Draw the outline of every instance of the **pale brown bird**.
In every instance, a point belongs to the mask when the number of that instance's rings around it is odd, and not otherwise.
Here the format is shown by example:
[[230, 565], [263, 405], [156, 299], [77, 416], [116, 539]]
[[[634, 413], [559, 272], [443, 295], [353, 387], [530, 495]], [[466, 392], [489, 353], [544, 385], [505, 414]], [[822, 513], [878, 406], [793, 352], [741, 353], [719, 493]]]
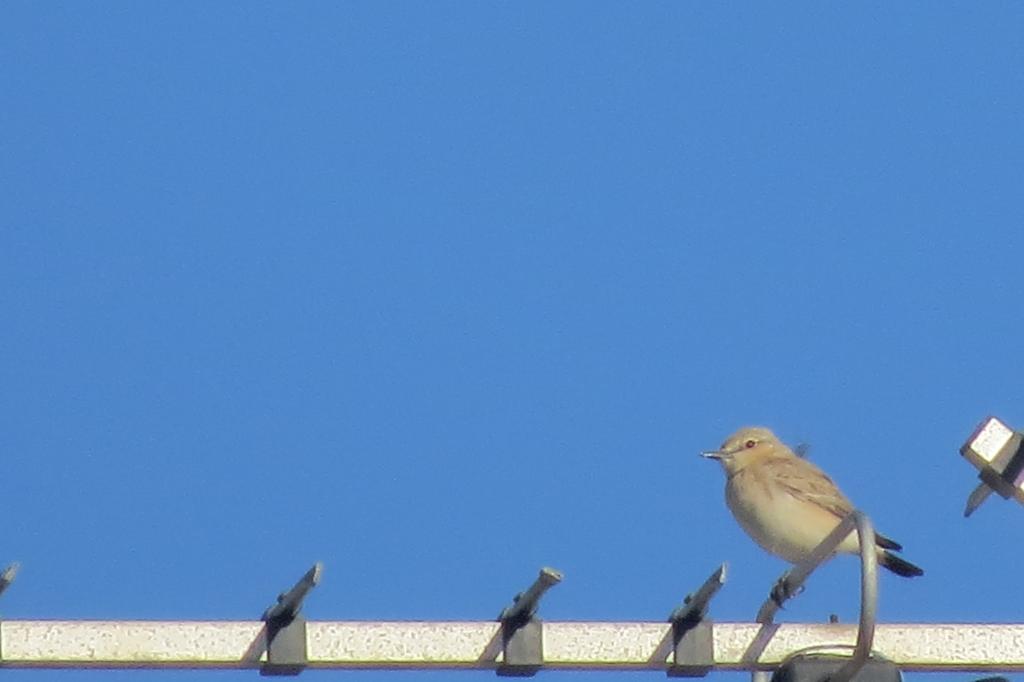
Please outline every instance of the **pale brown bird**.
[[[727, 504], [740, 526], [765, 550], [794, 564], [801, 561], [853, 510], [853, 506], [828, 476], [814, 464], [799, 457], [765, 427], [745, 427], [730, 436], [717, 451], [705, 452], [704, 456], [718, 460], [727, 476], [725, 492]], [[892, 553], [902, 549], [901, 545], [876, 532], [878, 564], [901, 576], [910, 577], [924, 575], [921, 568]], [[837, 553], [859, 553], [859, 545], [856, 533], [852, 533], [838, 546]]]

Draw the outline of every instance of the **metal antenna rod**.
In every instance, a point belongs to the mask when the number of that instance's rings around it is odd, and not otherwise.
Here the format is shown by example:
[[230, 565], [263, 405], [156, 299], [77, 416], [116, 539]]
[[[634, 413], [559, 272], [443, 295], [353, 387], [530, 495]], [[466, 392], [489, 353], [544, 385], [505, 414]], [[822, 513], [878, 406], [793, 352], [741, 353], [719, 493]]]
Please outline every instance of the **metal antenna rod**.
[[560, 571], [549, 567], [545, 567], [540, 570], [538, 578], [526, 591], [520, 593], [514, 597], [512, 604], [502, 610], [498, 617], [498, 621], [516, 623], [530, 619], [536, 612], [541, 598], [549, 588], [561, 582], [563, 575]]
[[262, 620], [267, 622], [278, 621], [287, 621], [295, 617], [308, 593], [319, 583], [323, 568], [322, 562], [317, 562], [307, 572], [292, 588], [278, 596], [277, 603], [267, 608], [262, 616]]
[[686, 596], [682, 604], [676, 607], [670, 615], [668, 621], [674, 623], [684, 623], [700, 621], [705, 616], [709, 603], [725, 583], [728, 564], [723, 562], [710, 576], [697, 591]]
[[2, 573], [0, 573], [0, 593], [4, 592], [13, 582], [20, 568], [20, 564], [16, 562], [6, 567]]
[[854, 510], [813, 550], [807, 558], [782, 576], [759, 611], [756, 620], [763, 625], [769, 625], [783, 602], [796, 594], [813, 571], [834, 553], [839, 544], [856, 528], [860, 547], [861, 569], [861, 603], [859, 624], [854, 652], [850, 660], [830, 678], [829, 682], [849, 682], [870, 656], [875, 631], [877, 604], [877, 560], [874, 530], [869, 518], [858, 510]]

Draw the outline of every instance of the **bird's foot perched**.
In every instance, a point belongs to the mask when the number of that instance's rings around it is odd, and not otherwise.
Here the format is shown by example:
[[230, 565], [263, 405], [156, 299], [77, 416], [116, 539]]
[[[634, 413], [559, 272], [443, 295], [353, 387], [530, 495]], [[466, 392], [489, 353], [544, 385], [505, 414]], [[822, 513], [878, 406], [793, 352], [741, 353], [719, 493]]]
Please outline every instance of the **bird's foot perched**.
[[793, 586], [790, 582], [790, 572], [788, 571], [781, 576], [772, 589], [770, 596], [773, 602], [782, 609], [784, 602], [804, 591], [803, 585], [797, 586]]

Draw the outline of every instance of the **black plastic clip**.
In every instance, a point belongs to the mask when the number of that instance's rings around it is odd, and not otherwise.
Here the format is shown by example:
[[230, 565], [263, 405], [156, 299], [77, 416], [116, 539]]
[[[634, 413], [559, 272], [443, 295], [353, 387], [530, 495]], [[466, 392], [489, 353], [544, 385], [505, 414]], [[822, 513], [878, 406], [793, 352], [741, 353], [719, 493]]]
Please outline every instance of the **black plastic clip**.
[[299, 612], [308, 593], [319, 583], [323, 567], [322, 562], [318, 562], [289, 590], [279, 595], [275, 604], [267, 608], [261, 618], [266, 624], [268, 661], [261, 668], [261, 676], [296, 676], [308, 665], [306, 625], [307, 621]]
[[498, 618], [501, 624], [501, 630], [503, 661], [496, 671], [499, 676], [527, 677], [534, 675], [543, 665], [542, 621], [535, 617], [541, 597], [551, 587], [562, 581], [564, 575], [556, 569], [543, 567], [536, 580], [527, 590], [516, 595], [511, 605], [502, 610]]
[[677, 677], [703, 677], [714, 667], [713, 628], [712, 622], [707, 618], [707, 610], [711, 600], [724, 584], [726, 580], [727, 562], [718, 567], [697, 591], [686, 596], [682, 604], [671, 613], [668, 620], [672, 625], [673, 657], [667, 672], [668, 676]]

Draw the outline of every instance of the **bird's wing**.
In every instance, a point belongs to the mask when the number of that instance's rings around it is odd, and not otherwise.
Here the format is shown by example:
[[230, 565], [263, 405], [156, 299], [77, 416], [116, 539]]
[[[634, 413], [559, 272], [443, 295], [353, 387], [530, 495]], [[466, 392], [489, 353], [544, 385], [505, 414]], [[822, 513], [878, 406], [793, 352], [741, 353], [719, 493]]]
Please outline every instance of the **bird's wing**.
[[[807, 500], [827, 510], [839, 518], [843, 518], [853, 511], [853, 506], [836, 485], [821, 469], [806, 460], [786, 456], [772, 461], [771, 468], [780, 486], [795, 497]], [[900, 544], [881, 534], [876, 532], [876, 544], [881, 547], [898, 551], [903, 548]]]
[[823, 471], [809, 461], [788, 456], [774, 459], [770, 465], [772, 473], [779, 486], [795, 497], [811, 502], [840, 518], [847, 516], [853, 509], [852, 505], [835, 484]]

